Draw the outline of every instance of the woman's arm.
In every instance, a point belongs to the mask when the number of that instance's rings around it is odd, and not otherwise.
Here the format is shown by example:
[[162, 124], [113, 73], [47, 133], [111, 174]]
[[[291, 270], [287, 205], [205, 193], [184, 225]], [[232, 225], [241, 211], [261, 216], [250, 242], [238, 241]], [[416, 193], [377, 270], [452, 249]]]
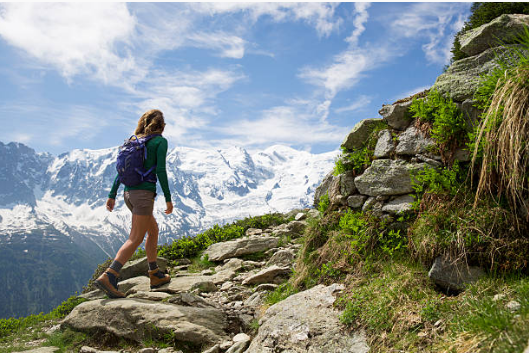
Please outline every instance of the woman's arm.
[[168, 147], [167, 139], [163, 138], [157, 148], [156, 174], [160, 183], [165, 199], [167, 203], [171, 202], [171, 195], [167, 176], [166, 167], [166, 158]]

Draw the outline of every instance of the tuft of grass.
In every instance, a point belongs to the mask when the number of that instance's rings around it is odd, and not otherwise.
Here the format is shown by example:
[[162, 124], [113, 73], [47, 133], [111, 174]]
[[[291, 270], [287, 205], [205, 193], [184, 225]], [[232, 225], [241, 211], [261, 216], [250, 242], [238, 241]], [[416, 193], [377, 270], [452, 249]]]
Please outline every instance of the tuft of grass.
[[281, 301], [298, 292], [298, 290], [293, 287], [291, 283], [287, 282], [280, 285], [273, 291], [268, 294], [265, 299], [265, 303], [269, 305], [273, 305]]
[[[481, 162], [479, 168], [479, 179], [475, 198], [476, 202], [485, 194], [490, 194], [506, 198], [511, 208], [516, 211], [521, 208], [529, 219], [529, 200], [529, 144], [529, 122], [528, 118], [529, 110], [529, 58], [524, 50], [518, 51], [517, 64], [510, 68], [504, 63], [501, 70], [494, 72], [489, 80], [485, 80], [484, 88], [482, 90], [490, 92], [490, 96], [481, 98], [486, 109], [476, 133], [474, 145], [473, 166], [476, 167], [476, 162], [479, 158]], [[522, 39], [522, 45], [525, 50], [529, 50], [529, 31], [526, 27], [525, 35]], [[490, 88], [496, 79], [496, 84], [492, 93]]]

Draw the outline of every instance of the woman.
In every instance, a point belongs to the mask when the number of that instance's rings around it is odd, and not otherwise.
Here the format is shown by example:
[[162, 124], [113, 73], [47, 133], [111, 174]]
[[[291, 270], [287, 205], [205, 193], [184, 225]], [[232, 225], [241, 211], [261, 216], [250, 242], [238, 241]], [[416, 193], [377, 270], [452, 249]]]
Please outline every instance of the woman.
[[[145, 181], [133, 187], [126, 186], [124, 193], [125, 203], [132, 213], [132, 225], [129, 239], [122, 245], [110, 267], [95, 281], [95, 285], [106, 293], [110, 298], [122, 298], [126, 295], [118, 290], [117, 281], [121, 268], [130, 258], [142, 242], [147, 232], [147, 238], [145, 244], [145, 249], [149, 266], [149, 275], [151, 288], [155, 288], [170, 282], [170, 276], [161, 272], [157, 265], [158, 226], [153, 214], [154, 201], [156, 194], [156, 182]], [[161, 136], [165, 126], [163, 114], [160, 110], [149, 110], [139, 119], [135, 134], [138, 138], [151, 135], [156, 135], [146, 142], [147, 157], [144, 163], [145, 171], [156, 165], [155, 172], [161, 185], [165, 197], [166, 205], [165, 214], [171, 214], [173, 210], [165, 165], [168, 145], [167, 140]], [[117, 175], [105, 205], [111, 213], [115, 205], [115, 199], [120, 183]]]

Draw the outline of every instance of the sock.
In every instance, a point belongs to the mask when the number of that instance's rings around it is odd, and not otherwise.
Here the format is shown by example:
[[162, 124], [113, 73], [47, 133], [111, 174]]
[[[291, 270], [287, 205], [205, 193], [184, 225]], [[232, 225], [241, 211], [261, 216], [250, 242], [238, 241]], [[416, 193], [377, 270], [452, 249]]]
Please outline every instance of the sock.
[[123, 266], [124, 265], [119, 262], [115, 260], [114, 260], [110, 266], [109, 268], [110, 268], [117, 272], [118, 273], [119, 273], [121, 269]]
[[158, 268], [157, 262], [155, 261], [153, 262], [149, 262], [148, 264], [150, 272], [151, 271], [152, 271]]

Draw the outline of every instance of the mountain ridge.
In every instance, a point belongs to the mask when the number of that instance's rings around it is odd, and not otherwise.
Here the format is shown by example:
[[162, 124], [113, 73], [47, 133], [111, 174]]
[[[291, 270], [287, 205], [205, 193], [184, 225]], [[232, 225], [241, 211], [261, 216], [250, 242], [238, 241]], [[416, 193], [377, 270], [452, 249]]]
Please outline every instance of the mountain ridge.
[[[26, 257], [36, 256], [35, 266], [43, 266], [42, 261], [49, 261], [55, 265], [62, 260], [58, 257], [45, 258], [53, 253], [57, 239], [70, 243], [69, 248], [61, 251], [80, 255], [86, 252], [91, 261], [84, 259], [81, 266], [91, 266], [90, 271], [85, 271], [81, 279], [75, 279], [75, 283], [86, 283], [96, 266], [107, 257], [112, 257], [126, 239], [130, 230], [130, 212], [124, 205], [121, 186], [114, 211], [110, 214], [104, 206], [116, 174], [115, 163], [119, 147], [96, 150], [76, 149], [55, 157], [47, 153], [39, 153], [24, 144], [12, 142], [7, 144], [0, 142], [0, 162], [4, 163], [0, 171], [0, 249], [19, 249], [8, 253], [10, 260], [17, 265]], [[250, 153], [241, 147], [213, 150], [203, 150], [178, 146], [169, 150], [167, 156], [167, 170], [175, 209], [172, 215], [164, 215], [165, 199], [159, 195], [155, 202], [155, 212], [160, 228], [160, 245], [185, 236], [192, 236], [216, 224], [225, 224], [245, 217], [312, 206], [314, 191], [333, 164], [336, 151], [318, 155], [296, 150], [286, 146], [276, 145], [263, 150]], [[65, 291], [58, 300], [38, 309], [48, 311], [81, 287], [77, 285]], [[35, 311], [5, 313], [0, 307], [0, 316], [29, 315]], [[72, 260], [67, 264], [75, 269], [81, 265]], [[4, 299], [5, 306], [10, 307], [10, 299]]]

